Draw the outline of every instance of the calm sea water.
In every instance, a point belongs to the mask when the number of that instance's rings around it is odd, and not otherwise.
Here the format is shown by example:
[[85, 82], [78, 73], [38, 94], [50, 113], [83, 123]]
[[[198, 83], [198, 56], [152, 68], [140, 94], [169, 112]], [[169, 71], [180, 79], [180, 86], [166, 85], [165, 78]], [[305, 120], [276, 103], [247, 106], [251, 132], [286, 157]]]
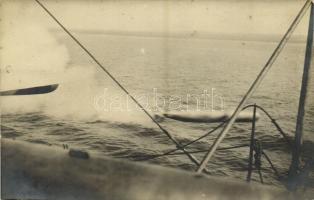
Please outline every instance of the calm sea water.
[[[100, 61], [130, 92], [139, 98], [144, 95], [152, 95], [157, 90], [159, 100], [167, 100], [164, 109], [169, 110], [196, 109], [205, 110], [201, 102], [198, 108], [196, 97], [200, 96], [206, 90], [211, 94], [214, 90], [214, 110], [220, 110], [223, 101], [223, 110], [230, 110], [234, 109], [276, 46], [277, 42], [269, 42], [230, 40], [218, 40], [187, 38], [175, 38], [120, 36], [96, 34], [81, 34], [75, 34]], [[122, 94], [120, 90], [72, 41], [62, 34], [58, 34], [59, 42], [67, 46], [70, 57], [67, 67], [69, 73], [77, 67], [93, 71], [92, 79], [84, 80], [84, 73], [73, 73], [70, 77], [79, 77], [71, 81], [65, 80], [59, 84], [60, 95], [65, 95], [64, 102], [59, 105], [60, 112], [68, 113], [64, 116], [56, 115], [43, 111], [9, 113], [2, 115], [2, 136], [33, 142], [60, 146], [65, 143], [72, 147], [103, 153], [104, 156], [109, 156], [132, 160], [135, 156], [139, 156], [162, 153], [176, 147], [140, 110], [129, 112], [119, 108], [113, 103], [114, 115], [102, 108], [95, 108], [95, 99], [107, 91], [107, 97]], [[256, 103], [266, 109], [277, 121], [285, 132], [292, 136], [294, 131], [302, 72], [305, 44], [290, 42], [280, 56], [259, 89], [250, 100], [250, 103]], [[261, 117], [257, 124], [257, 137], [262, 143], [263, 148], [281, 174], [286, 174], [290, 161], [290, 151], [285, 142], [264, 114], [260, 113]], [[209, 171], [215, 176], [227, 176], [244, 180], [246, 177], [249, 148], [242, 148], [217, 151], [214, 157], [208, 164]], [[197, 138], [218, 125], [202, 123], [198, 124], [178, 122], [166, 118], [161, 124], [183, 144]], [[220, 146], [227, 147], [249, 143], [251, 124], [245, 123], [237, 123]], [[175, 155], [148, 161], [156, 164], [189, 170], [196, 170], [195, 166], [185, 155]], [[266, 160], [262, 162], [264, 181], [268, 184], [280, 185]], [[192, 145], [188, 150], [196, 150], [207, 149], [219, 132], [217, 131], [208, 137]], [[63, 89], [71, 83], [71, 95], [66, 95]], [[58, 96], [51, 95], [50, 101], [59, 101]], [[203, 153], [194, 155], [199, 159], [203, 159]], [[259, 181], [258, 174], [254, 172], [253, 179]], [[187, 94], [191, 95], [190, 102], [185, 99]], [[177, 105], [179, 97], [182, 101], [181, 107]], [[153, 103], [149, 101], [146, 105], [152, 108]], [[88, 117], [79, 117], [84, 114]]]

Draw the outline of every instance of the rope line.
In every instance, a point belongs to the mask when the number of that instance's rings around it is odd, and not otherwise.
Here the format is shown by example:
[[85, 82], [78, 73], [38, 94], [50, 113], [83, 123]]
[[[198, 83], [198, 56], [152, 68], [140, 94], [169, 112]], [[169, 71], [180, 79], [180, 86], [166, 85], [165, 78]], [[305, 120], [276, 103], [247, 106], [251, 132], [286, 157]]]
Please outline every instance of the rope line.
[[[136, 159], [137, 158], [142, 157], [140, 156], [126, 156], [129, 158], [135, 158], [136, 160], [134, 161], [145, 161], [158, 158], [160, 157], [169, 156], [182, 155], [185, 153], [181, 152], [171, 152], [173, 153], [163, 154], [148, 155], [148, 157], [147, 159], [145, 154], [143, 159]], [[239, 148], [244, 147], [248, 147], [248, 144], [241, 144], [243, 145], [238, 145], [229, 147], [219, 148], [216, 150], [227, 150]], [[207, 152], [206, 148], [205, 150], [202, 150], [188, 151], [188, 153], [193, 154], [202, 153]], [[118, 157], [121, 158], [123, 157]]]
[[[292, 145], [287, 135], [281, 128], [274, 118], [262, 107], [256, 104], [251, 104], [246, 106], [241, 110], [245, 110], [249, 108], [254, 106], [259, 109], [263, 111], [266, 115], [276, 127], [283, 137], [284, 137], [288, 144]], [[173, 149], [161, 154], [148, 155], [144, 156], [136, 156], [130, 157], [137, 159], [134, 161], [146, 161], [161, 157], [169, 155], [182, 155], [180, 154], [175, 154], [173, 153], [181, 149], [177, 148], [175, 149]], [[189, 146], [202, 139], [206, 137], [220, 128], [228, 122], [226, 121], [224, 121], [216, 127], [210, 131], [206, 133], [200, 137], [194, 140], [183, 145], [181, 146], [184, 148]], [[196, 153], [205, 152], [209, 150], [201, 150], [198, 152], [194, 152]], [[193, 152], [188, 152], [191, 153], [195, 153]], [[220, 147], [219, 150], [221, 150]]]
[[77, 38], [73, 36], [61, 22], [38, 0], [35, 0], [57, 24], [84, 50], [84, 52], [88, 54], [92, 59], [109, 77], [132, 99], [136, 105], [138, 105], [143, 112], [158, 126], [161, 131], [165, 133], [168, 138], [182, 151], [188, 156], [190, 160], [196, 164], [198, 166], [199, 166], [199, 162], [194, 156], [189, 154], [173, 136], [156, 121], [152, 116], [126, 89], [126, 88], [122, 86], [116, 78], [98, 61], [93, 55]]
[[240, 102], [232, 115], [231, 119], [228, 123], [223, 129], [214, 142], [210, 147], [209, 151], [207, 152], [202, 161], [201, 164], [197, 170], [197, 173], [201, 173], [206, 166], [208, 162], [213, 155], [215, 151], [226, 135], [231, 128], [236, 119], [237, 116], [240, 112], [244, 106], [244, 105], [258, 87], [280, 53], [295, 29], [301, 19], [311, 4], [311, 0], [307, 0], [303, 7], [302, 8], [299, 12], [279, 43], [270, 57], [263, 68], [262, 69]]
[[288, 134], [284, 132], [280, 126], [277, 122], [276, 119], [275, 119], [271, 116], [269, 112], [268, 112], [262, 107], [258, 105], [254, 104], [251, 104], [246, 106], [242, 109], [244, 110], [250, 107], [254, 107], [254, 106], [265, 113], [266, 115], [271, 121], [275, 126], [278, 131], [283, 137], [286, 141], [288, 145], [292, 148], [293, 148], [293, 144], [291, 140], [289, 138]]
[[[300, 11], [283, 37], [267, 62], [244, 96], [229, 120], [223, 122], [213, 129], [200, 137], [183, 145], [178, 141], [163, 127], [159, 123], [135, 98], [96, 58], [59, 20], [38, 0], [35, 0], [38, 4], [76, 43], [97, 65], [103, 71], [118, 85], [121, 90], [125, 92], [142, 111], [148, 116], [169, 139], [175, 144], [177, 148], [169, 151], [162, 154], [152, 155], [140, 160], [148, 160], [169, 155], [180, 155], [185, 154], [194, 163], [198, 166], [197, 172], [201, 173], [203, 170], [207, 172], [206, 165], [213, 154], [216, 150], [224, 150], [245, 147], [249, 145], [239, 145], [231, 147], [218, 148], [218, 146], [232, 126], [236, 119], [236, 118], [240, 111], [252, 106], [261, 110], [267, 115], [280, 133], [292, 147], [292, 144], [288, 137], [276, 121], [266, 110], [259, 106], [255, 105], [250, 105], [243, 107], [246, 101], [257, 88], [273, 64], [285, 45], [307, 9], [311, 4], [310, 0], [307, 1]], [[212, 145], [208, 150], [202, 150], [188, 151], [184, 148], [206, 137], [210, 134], [219, 129], [221, 126], [223, 129], [218, 136]], [[263, 183], [263, 179], [261, 169], [261, 156], [263, 155], [269, 163], [277, 176], [280, 178], [280, 175], [265, 152], [260, 148], [255, 149], [256, 154], [254, 155], [255, 159], [255, 165], [258, 170], [261, 182]], [[191, 154], [202, 153], [207, 151], [207, 153], [201, 163]], [[179, 150], [183, 152], [175, 152]]]
[[[187, 147], [194, 143], [195, 143], [200, 140], [206, 137], [221, 127], [226, 123], [226, 122], [227, 121], [223, 122], [213, 129], [200, 137], [196, 139], [181, 146], [183, 148]], [[179, 148], [175, 148], [177, 149], [173, 149], [168, 151], [162, 154], [152, 155], [151, 155], [143, 159], [135, 160], [138, 161], [145, 161], [157, 158], [158, 157], [170, 155], [172, 153], [179, 150]]]
[[[251, 174], [253, 170], [253, 164], [257, 170], [261, 183], [264, 183], [260, 165], [261, 163], [261, 156], [263, 156], [270, 165], [271, 169], [272, 169], [279, 180], [281, 180], [282, 177], [272, 162], [270, 158], [263, 149], [258, 153], [256, 152], [256, 148], [254, 136], [255, 125], [254, 125], [254, 116], [253, 118], [252, 127], [251, 138], [251, 145], [245, 144], [222, 148], [217, 148], [218, 151], [223, 150], [227, 150], [251, 146], [253, 143], [252, 151], [255, 147], [255, 156], [258, 156], [258, 159], [255, 158], [255, 163], [253, 163], [254, 156], [252, 152], [250, 159], [251, 160], [249, 164], [247, 180], [249, 182], [251, 179]], [[255, 107], [254, 114], [258, 108], [260, 110], [267, 116], [277, 129], [289, 145], [292, 145], [291, 141], [286, 133], [282, 130], [280, 126], [272, 116], [262, 107], [256, 104], [250, 104], [246, 106], [241, 110], [245, 110], [251, 107]], [[170, 156], [181, 155], [185, 153], [179, 152], [175, 152], [180, 149], [176, 148], [178, 149], [173, 149], [161, 154], [136, 156], [126, 156], [129, 158], [135, 158], [135, 161], [145, 161], [165, 156]], [[223, 126], [228, 121], [224, 121], [216, 127], [210, 131], [198, 138], [194, 140], [183, 145], [184, 148], [204, 138], [210, 134]], [[203, 153], [209, 151], [208, 150], [201, 150], [189, 151], [188, 153], [192, 154]]]
[[262, 150], [262, 154], [266, 159], [270, 165], [272, 169], [276, 175], [279, 180], [281, 179], [281, 177], [278, 171], [267, 154], [266, 154], [264, 150]]

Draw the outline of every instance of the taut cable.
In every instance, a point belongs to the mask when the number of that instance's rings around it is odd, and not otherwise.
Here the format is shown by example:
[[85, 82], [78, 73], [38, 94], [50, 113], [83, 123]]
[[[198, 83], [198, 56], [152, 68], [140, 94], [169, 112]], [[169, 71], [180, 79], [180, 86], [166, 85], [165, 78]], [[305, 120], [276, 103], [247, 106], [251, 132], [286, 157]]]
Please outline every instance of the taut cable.
[[173, 142], [177, 147], [179, 149], [185, 153], [189, 158], [189, 159], [193, 162], [198, 166], [199, 166], [199, 162], [193, 155], [189, 154], [173, 136], [157, 122], [147, 110], [130, 94], [108, 70], [101, 64], [85, 46], [67, 30], [67, 28], [52, 14], [39, 0], [35, 0], [40, 6], [40, 7], [44, 9], [53, 20], [71, 37], [84, 51], [84, 52], [88, 54], [92, 59], [109, 77], [134, 101], [136, 105], [138, 105], [145, 114], [166, 134], [169, 139], [173, 141]]
[[227, 124], [223, 129], [214, 142], [211, 146], [209, 150], [204, 157], [197, 171], [197, 173], [201, 173], [206, 166], [208, 162], [213, 155], [215, 151], [224, 138], [231, 128], [235, 121], [238, 115], [244, 106], [247, 101], [258, 87], [265, 76], [270, 69], [276, 59], [280, 53], [295, 29], [301, 19], [305, 13], [312, 3], [311, 0], [307, 0], [306, 2], [288, 29], [270, 57], [263, 68], [262, 69], [240, 102], [234, 112], [230, 120]]

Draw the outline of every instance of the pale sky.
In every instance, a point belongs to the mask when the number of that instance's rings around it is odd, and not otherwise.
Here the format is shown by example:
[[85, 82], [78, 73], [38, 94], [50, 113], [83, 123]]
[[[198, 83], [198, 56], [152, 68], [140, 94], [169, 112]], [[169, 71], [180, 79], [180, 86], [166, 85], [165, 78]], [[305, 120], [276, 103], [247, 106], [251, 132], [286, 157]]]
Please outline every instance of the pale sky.
[[[248, 35], [252, 34], [273, 35], [282, 35], [286, 30], [296, 15], [303, 5], [305, 1], [301, 0], [277, 1], [245, 1], [241, 0], [237, 1], [232, 0], [216, 1], [112, 1], [47, 1], [42, 1], [47, 7], [64, 25], [70, 29], [95, 31], [128, 31], [151, 32], [190, 32], [195, 31], [200, 33], [225, 34], [243, 34]], [[50, 28], [58, 29], [59, 28], [45, 12], [33, 1], [30, 0], [13, 2], [8, 0], [3, 3], [2, 19], [7, 23], [18, 26], [19, 23], [26, 23], [32, 21]], [[300, 24], [295, 33], [305, 35], [308, 24], [308, 13]]]

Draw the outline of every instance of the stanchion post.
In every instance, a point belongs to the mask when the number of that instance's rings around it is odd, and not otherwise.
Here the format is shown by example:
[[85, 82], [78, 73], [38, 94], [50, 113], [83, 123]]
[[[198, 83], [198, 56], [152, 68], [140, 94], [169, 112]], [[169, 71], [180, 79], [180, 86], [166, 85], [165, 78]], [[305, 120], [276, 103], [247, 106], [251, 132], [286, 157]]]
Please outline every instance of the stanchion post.
[[247, 182], [250, 182], [253, 168], [253, 154], [254, 148], [255, 132], [256, 115], [256, 104], [254, 104], [253, 109], [253, 117], [252, 126], [250, 142], [249, 160], [248, 167]]

